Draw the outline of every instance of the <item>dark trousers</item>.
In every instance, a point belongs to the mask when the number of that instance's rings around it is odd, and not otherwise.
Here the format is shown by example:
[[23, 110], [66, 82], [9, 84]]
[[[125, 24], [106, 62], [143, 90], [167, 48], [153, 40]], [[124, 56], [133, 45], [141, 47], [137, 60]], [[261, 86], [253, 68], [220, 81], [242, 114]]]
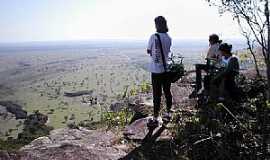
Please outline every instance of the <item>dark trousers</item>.
[[230, 98], [232, 98], [234, 100], [240, 100], [238, 99], [242, 97], [240, 97], [241, 95], [240, 91], [239, 93], [239, 88], [237, 86], [235, 82], [235, 77], [233, 76], [227, 76], [224, 81], [224, 90], [229, 94]]
[[197, 64], [195, 65], [196, 71], [196, 92], [198, 92], [202, 87], [202, 70], [208, 71], [207, 70], [208, 67], [207, 64]]
[[170, 89], [171, 87], [171, 82], [169, 82], [167, 77], [167, 73], [152, 73], [151, 77], [152, 79], [153, 96], [154, 110], [154, 116], [156, 117], [159, 115], [160, 109], [161, 98], [162, 94], [162, 89], [164, 93], [165, 94], [166, 102], [167, 111], [169, 111], [171, 109], [172, 105], [172, 97]]

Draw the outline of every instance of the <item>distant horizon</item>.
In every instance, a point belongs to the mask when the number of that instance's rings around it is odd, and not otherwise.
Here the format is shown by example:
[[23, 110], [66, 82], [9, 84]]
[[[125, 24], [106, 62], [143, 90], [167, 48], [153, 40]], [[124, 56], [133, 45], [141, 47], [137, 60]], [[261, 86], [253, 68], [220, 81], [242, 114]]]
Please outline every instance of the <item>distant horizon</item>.
[[[0, 40], [0, 45], [3, 45], [8, 44], [6, 45], [13, 44], [29, 44], [34, 43], [32, 44], [47, 43], [65, 43], [65, 42], [69, 43], [92, 42], [114, 42], [112, 41], [119, 42], [148, 42], [148, 39], [146, 38], [97, 38], [95, 39], [87, 39], [69, 40], [45, 40], [27, 41], [11, 41], [1, 42]], [[189, 38], [172, 38], [172, 41], [205, 41], [207, 44], [208, 42], [208, 37], [203, 37], [205, 38], [199, 37], [193, 37]], [[233, 41], [245, 41], [245, 38], [243, 37], [238, 37], [232, 38], [234, 37], [226, 38], [226, 37], [220, 40]]]
[[[38, 41], [32, 42], [4, 43], [0, 43], [0, 53], [18, 52], [33, 51], [60, 50], [64, 50], [81, 49], [83, 50], [92, 49], [145, 49], [147, 46], [147, 39], [136, 39], [138, 40], [130, 39], [93, 39], [91, 40], [81, 40], [76, 41], [72, 40], [68, 41], [67, 40], [63, 41]], [[201, 49], [206, 50], [209, 46], [208, 39], [174, 39], [172, 43], [172, 51], [176, 49], [185, 50], [196, 50]], [[233, 45], [233, 50], [240, 50], [246, 48], [246, 42], [242, 39], [226, 39], [222, 40]]]
[[3, 1], [0, 6], [1, 13], [0, 16], [1, 21], [0, 24], [1, 28], [0, 33], [0, 43], [13, 43], [63, 41], [83, 41], [91, 39], [111, 39], [116, 40], [120, 39], [147, 40], [151, 34], [155, 32], [154, 18], [161, 15], [165, 17], [168, 23], [169, 33], [173, 39], [208, 39], [209, 34], [215, 33], [222, 37], [226, 37], [226, 39], [237, 38], [242, 38], [241, 33], [237, 23], [230, 14], [225, 14], [220, 16], [217, 7], [210, 7], [208, 3], [204, 0], [191, 0], [187, 1], [175, 0], [170, 0], [168, 3], [161, 0], [150, 0], [146, 1], [142, 0], [91, 0], [87, 1], [83, 0], [45, 0], [41, 1], [25, 0], [14, 0], [10, 1]]

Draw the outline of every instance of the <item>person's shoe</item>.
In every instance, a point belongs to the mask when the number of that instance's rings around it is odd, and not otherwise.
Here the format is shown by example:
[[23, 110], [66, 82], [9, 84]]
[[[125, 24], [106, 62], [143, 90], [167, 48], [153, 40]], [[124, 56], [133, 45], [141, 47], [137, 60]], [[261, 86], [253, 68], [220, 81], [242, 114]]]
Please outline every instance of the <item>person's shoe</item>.
[[161, 117], [159, 115], [158, 117], [154, 117], [150, 119], [149, 120], [147, 124], [148, 129], [149, 128], [153, 128], [160, 127], [161, 126], [163, 122]]

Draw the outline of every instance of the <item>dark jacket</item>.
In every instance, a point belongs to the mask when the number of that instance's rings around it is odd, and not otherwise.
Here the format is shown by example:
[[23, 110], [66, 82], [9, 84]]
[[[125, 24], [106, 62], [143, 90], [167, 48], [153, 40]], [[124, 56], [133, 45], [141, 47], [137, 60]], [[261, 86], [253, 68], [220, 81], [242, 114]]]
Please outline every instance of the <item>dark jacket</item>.
[[226, 80], [233, 80], [235, 79], [235, 75], [236, 77], [239, 73], [239, 63], [237, 58], [235, 57], [231, 57], [231, 59], [229, 61], [227, 66], [217, 75], [215, 79], [218, 80], [222, 80], [224, 78]]
[[237, 58], [235, 57], [231, 57], [231, 58], [228, 63], [228, 64], [224, 70], [223, 70], [215, 77], [214, 82], [214, 83], [219, 84], [223, 79], [224, 81], [224, 89], [228, 92], [230, 97], [233, 99], [238, 99], [239, 94], [239, 90], [237, 86], [235, 81], [235, 77], [239, 74], [239, 63]]

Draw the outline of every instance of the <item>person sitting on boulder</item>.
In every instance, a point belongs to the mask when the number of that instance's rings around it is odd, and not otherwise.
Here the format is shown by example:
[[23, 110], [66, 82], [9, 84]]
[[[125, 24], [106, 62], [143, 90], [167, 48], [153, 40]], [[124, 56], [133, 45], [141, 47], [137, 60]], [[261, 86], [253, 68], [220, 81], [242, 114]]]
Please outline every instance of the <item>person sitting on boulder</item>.
[[210, 65], [214, 65], [214, 64], [210, 62], [212, 62], [216, 63], [220, 61], [221, 61], [221, 54], [219, 50], [219, 47], [222, 42], [222, 40], [220, 40], [218, 35], [216, 34], [211, 34], [209, 37], [209, 47], [206, 58], [207, 62], [206, 64], [197, 64], [195, 65], [196, 73], [196, 84], [195, 89], [190, 96], [190, 98], [196, 97], [196, 96], [201, 89], [202, 87], [202, 70], [206, 71], [207, 73], [210, 68]]
[[230, 98], [233, 99], [237, 99], [238, 95], [238, 91], [237, 86], [235, 81], [235, 77], [239, 74], [239, 65], [238, 58], [234, 55], [232, 53], [232, 45], [226, 44], [228, 43], [224, 43], [220, 45], [219, 50], [221, 51], [222, 55], [222, 62], [224, 65], [225, 66], [224, 69], [219, 72], [213, 80], [214, 84], [217, 84], [218, 86], [223, 83], [224, 87], [221, 88], [222, 92], [222, 95], [220, 95], [220, 99], [224, 99], [223, 94], [224, 92], [225, 94], [227, 93]]

